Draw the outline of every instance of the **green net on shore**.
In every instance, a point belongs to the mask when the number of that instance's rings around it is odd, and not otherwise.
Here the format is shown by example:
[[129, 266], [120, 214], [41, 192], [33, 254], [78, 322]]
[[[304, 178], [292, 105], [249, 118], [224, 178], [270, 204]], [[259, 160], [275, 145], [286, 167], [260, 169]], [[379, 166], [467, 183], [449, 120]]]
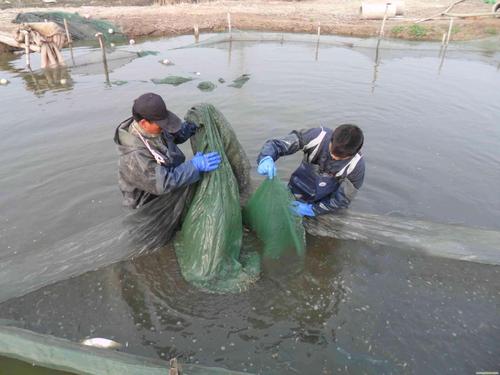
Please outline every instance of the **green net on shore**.
[[250, 187], [250, 179], [249, 175], [250, 165], [245, 153], [229, 123], [215, 107], [209, 104], [200, 104], [190, 109], [185, 117], [186, 121], [197, 124], [199, 129], [190, 141], [194, 152], [205, 152], [218, 151], [222, 157], [221, 166], [215, 171], [204, 174], [202, 179], [197, 185], [195, 193], [183, 222], [181, 231], [176, 236], [174, 245], [183, 277], [188, 281], [203, 289], [214, 292], [238, 292], [246, 290], [258, 277], [260, 272], [260, 256], [256, 253], [241, 254], [243, 231], [240, 199], [248, 195]]
[[283, 182], [276, 178], [271, 180], [266, 179], [250, 198], [243, 211], [243, 215], [244, 223], [250, 227], [262, 241], [264, 246], [263, 256], [278, 259], [286, 250], [294, 250], [300, 256], [304, 255], [305, 249], [305, 230], [302, 224], [301, 218], [291, 212], [290, 207], [290, 203], [295, 200], [292, 195]]
[[121, 33], [118, 27], [112, 23], [108, 21], [83, 17], [76, 13], [71, 13], [56, 11], [52, 12], [33, 12], [19, 13], [15, 18], [14, 23], [26, 23], [45, 22], [45, 20], [57, 23], [61, 27], [64, 29], [64, 19], [67, 20], [69, 32], [73, 40], [95, 40], [95, 34], [99, 32], [102, 33], [106, 41], [111, 42], [117, 42], [126, 40], [125, 35]]

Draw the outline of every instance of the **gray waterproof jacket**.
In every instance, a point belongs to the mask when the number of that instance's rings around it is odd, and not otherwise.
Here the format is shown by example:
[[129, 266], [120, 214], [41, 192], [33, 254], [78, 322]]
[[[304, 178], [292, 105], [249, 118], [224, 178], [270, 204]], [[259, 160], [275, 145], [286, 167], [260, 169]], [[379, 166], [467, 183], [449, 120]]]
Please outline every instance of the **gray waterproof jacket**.
[[165, 132], [155, 137], [148, 137], [142, 134], [152, 149], [163, 157], [164, 163], [158, 163], [150, 151], [138, 135], [136, 131], [131, 129], [135, 120], [131, 118], [121, 123], [116, 129], [114, 141], [117, 145], [120, 154], [119, 165], [119, 187], [123, 195], [123, 205], [130, 208], [137, 208], [151, 201], [160, 195], [169, 193], [193, 183], [199, 180], [200, 174], [191, 161], [185, 161], [185, 156], [176, 144], [185, 142], [197, 130], [194, 125], [185, 122], [180, 130], [175, 135]]
[[[310, 200], [296, 195], [299, 200], [304, 200], [312, 204], [312, 208], [316, 215], [331, 213], [343, 209], [348, 208], [352, 200], [363, 184], [365, 171], [364, 159], [360, 153], [351, 158], [344, 160], [334, 160], [331, 156], [329, 150], [330, 139], [333, 131], [327, 128], [312, 128], [299, 131], [294, 131], [282, 138], [272, 139], [265, 142], [258, 157], [257, 163], [266, 156], [272, 157], [274, 161], [283, 156], [293, 154], [301, 150], [304, 152], [303, 164], [308, 165], [315, 171], [317, 181], [320, 181], [322, 176], [329, 176], [336, 181], [333, 191], [327, 196], [317, 200]], [[294, 173], [289, 183], [291, 190], [295, 195], [295, 188], [301, 177], [300, 167]]]

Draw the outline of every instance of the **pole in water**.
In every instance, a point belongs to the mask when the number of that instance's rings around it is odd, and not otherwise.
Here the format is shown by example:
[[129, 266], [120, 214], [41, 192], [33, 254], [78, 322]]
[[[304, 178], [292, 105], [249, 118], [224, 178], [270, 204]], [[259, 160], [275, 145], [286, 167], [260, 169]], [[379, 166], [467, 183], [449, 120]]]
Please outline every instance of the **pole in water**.
[[26, 63], [26, 68], [30, 70], [31, 70], [30, 55], [30, 37], [29, 32], [25, 31], [24, 38], [25, 45]]
[[73, 65], [75, 65], [74, 57], [73, 53], [72, 44], [72, 39], [70, 34], [69, 31], [68, 23], [66, 18], [64, 18], [64, 24], [66, 35], [68, 41], [68, 45], [70, 49], [70, 53]]
[[99, 42], [102, 53], [103, 62], [105, 73], [106, 81], [109, 85], [110, 84], [109, 77], [108, 67], [107, 63], [105, 46], [103, 38], [103, 34], [99, 32], [95, 34]]
[[320, 22], [318, 23], [317, 34], [317, 40], [319, 44], [319, 42], [321, 33], [321, 29]]
[[450, 40], [452, 28], [453, 26], [453, 20], [454, 20], [452, 16], [450, 19], [449, 27], [446, 40], [446, 46], [448, 46]]
[[232, 33], [231, 20], [231, 16], [229, 12], [227, 14], [228, 29], [229, 35], [230, 33], [230, 38], [232, 38]]
[[194, 28], [194, 32], [195, 42], [198, 43], [199, 39], [199, 28], [197, 24], [195, 24], [193, 28]]

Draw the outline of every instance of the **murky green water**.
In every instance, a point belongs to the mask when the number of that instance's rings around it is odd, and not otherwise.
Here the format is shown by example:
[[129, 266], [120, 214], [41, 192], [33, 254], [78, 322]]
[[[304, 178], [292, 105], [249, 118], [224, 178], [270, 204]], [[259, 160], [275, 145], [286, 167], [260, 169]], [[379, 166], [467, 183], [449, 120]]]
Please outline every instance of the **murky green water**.
[[[10, 86], [0, 86], [3, 120], [0, 129], [0, 278], [5, 297], [23, 294], [1, 276], [10, 269], [25, 270], [19, 285], [36, 284], [37, 277], [63, 254], [61, 246], [94, 226], [113, 232], [108, 223], [123, 213], [116, 181], [117, 156], [112, 139], [114, 127], [129, 115], [132, 100], [143, 92], [154, 91], [163, 94], [170, 108], [181, 115], [195, 102], [208, 101], [218, 106], [234, 126], [246, 151], [254, 160], [264, 139], [303, 127], [353, 122], [365, 129], [366, 183], [351, 209], [358, 211], [500, 230], [500, 165], [499, 53], [455, 52], [442, 61], [436, 51], [421, 51], [413, 45], [398, 52], [380, 50], [380, 63], [374, 67], [375, 49], [321, 46], [316, 60], [316, 45], [300, 43], [236, 43], [207, 48], [168, 50], [192, 42], [188, 36], [168, 40], [150, 41], [134, 47], [161, 53], [114, 66], [107, 85], [99, 65], [51, 75], [22, 76], [12, 70], [23, 67], [21, 58], [6, 62], [0, 76], [11, 80]], [[309, 237], [304, 270], [292, 260], [265, 263], [263, 277], [249, 292], [238, 295], [211, 295], [200, 292], [183, 281], [171, 248], [57, 283], [0, 304], [0, 318], [21, 320], [28, 329], [78, 341], [88, 336], [109, 337], [124, 344], [126, 352], [167, 359], [174, 356], [186, 361], [266, 374], [378, 373], [469, 373], [498, 370], [500, 280], [499, 267], [426, 256], [415, 251], [361, 242]], [[155, 85], [148, 80], [173, 74], [198, 78], [179, 86]], [[290, 157], [277, 163], [281, 177], [288, 177], [300, 158]], [[252, 74], [241, 90], [226, 86], [243, 73]], [[213, 92], [202, 92], [195, 86], [207, 79], [219, 85]], [[169, 57], [177, 65], [165, 66], [157, 61]], [[84, 46], [75, 51], [77, 58], [90, 52]], [[216, 82], [222, 76], [227, 84]]]

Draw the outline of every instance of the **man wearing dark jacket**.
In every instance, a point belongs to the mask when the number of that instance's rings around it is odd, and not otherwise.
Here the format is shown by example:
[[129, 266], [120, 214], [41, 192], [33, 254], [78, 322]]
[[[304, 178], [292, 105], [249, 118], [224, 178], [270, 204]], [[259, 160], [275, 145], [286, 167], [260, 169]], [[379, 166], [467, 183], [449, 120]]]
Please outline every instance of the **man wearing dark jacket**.
[[268, 140], [262, 148], [258, 158], [258, 173], [273, 178], [276, 174], [275, 160], [283, 156], [293, 154], [301, 150], [305, 153], [302, 163], [292, 175], [289, 182], [289, 188], [298, 200], [292, 203], [293, 212], [301, 216], [314, 216], [334, 212], [340, 209], [347, 208], [357, 192], [363, 184], [365, 169], [364, 160], [360, 152], [364, 139], [361, 129], [355, 125], [346, 124], [338, 126], [334, 131], [327, 128], [315, 128], [299, 131], [294, 131], [284, 138]]
[[179, 117], [167, 109], [164, 101], [159, 95], [152, 93], [147, 93], [142, 95], [134, 101], [131, 117], [120, 124], [116, 130], [114, 139], [120, 153], [119, 168], [119, 187], [123, 195], [123, 205], [132, 208], [138, 208], [151, 201], [161, 195], [169, 193], [198, 181], [202, 172], [210, 172], [218, 168], [221, 161], [220, 155], [216, 152], [204, 154], [198, 152], [191, 160], [186, 161], [184, 155], [177, 145], [186, 141], [196, 132], [196, 125], [181, 121]]

